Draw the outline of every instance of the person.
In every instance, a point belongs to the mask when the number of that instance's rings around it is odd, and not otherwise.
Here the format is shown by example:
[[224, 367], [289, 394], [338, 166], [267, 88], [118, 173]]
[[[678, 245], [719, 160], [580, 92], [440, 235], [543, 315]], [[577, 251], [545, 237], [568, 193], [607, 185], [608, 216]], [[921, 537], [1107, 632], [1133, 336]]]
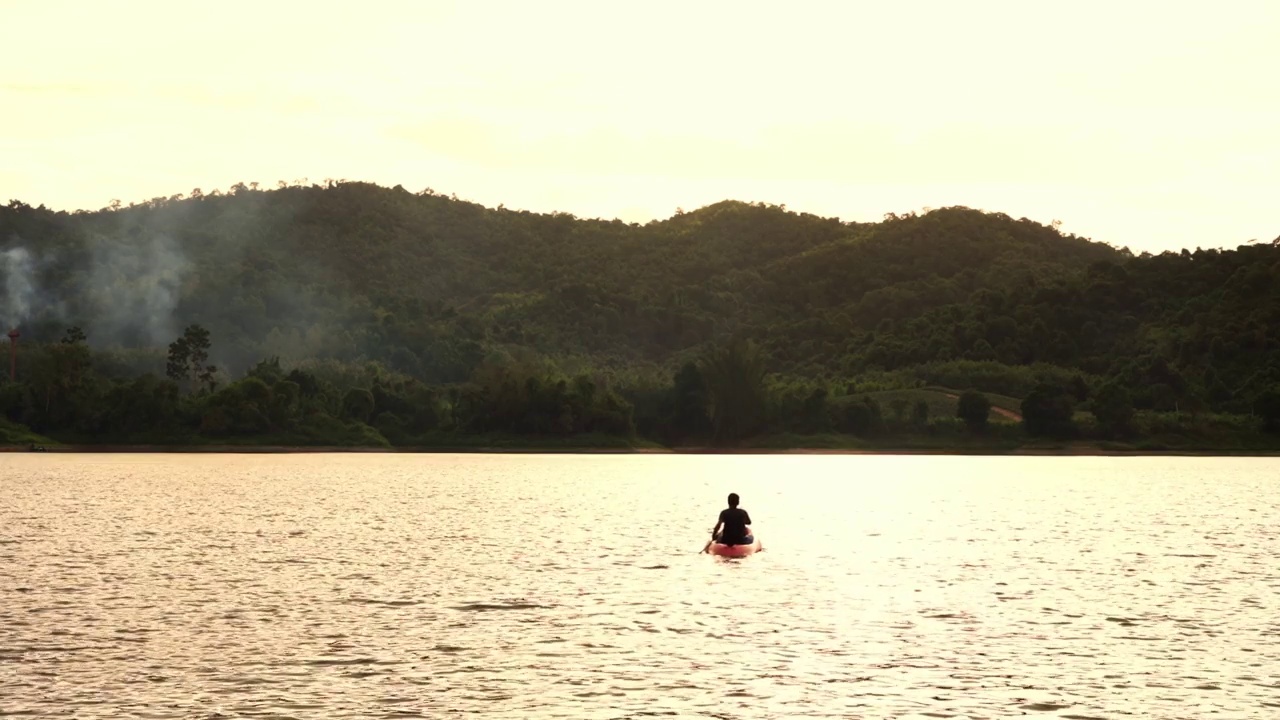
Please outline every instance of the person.
[[750, 531], [751, 518], [745, 509], [739, 507], [739, 497], [735, 492], [728, 495], [729, 507], [721, 511], [715, 527], [712, 532], [712, 539], [724, 545], [748, 545], [753, 543], [754, 539]]

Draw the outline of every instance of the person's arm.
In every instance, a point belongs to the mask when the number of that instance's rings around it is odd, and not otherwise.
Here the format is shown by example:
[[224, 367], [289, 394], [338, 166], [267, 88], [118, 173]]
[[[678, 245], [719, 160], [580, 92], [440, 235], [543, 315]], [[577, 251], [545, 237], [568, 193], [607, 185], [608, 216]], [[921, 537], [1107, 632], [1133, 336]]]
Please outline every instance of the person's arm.
[[717, 521], [712, 531], [711, 535], [714, 540], [717, 534], [720, 530], [723, 523], [724, 515], [723, 510], [718, 517]]

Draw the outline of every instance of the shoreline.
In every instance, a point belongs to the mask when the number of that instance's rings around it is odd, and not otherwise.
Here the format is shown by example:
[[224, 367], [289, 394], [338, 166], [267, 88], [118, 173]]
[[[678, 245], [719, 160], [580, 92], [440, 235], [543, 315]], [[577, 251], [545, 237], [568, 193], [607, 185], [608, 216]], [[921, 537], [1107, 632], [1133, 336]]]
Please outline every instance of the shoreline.
[[1144, 457], [1176, 456], [1199, 457], [1280, 457], [1280, 450], [1242, 449], [1116, 449], [1082, 445], [1041, 448], [1028, 447], [1016, 448], [826, 448], [818, 447], [770, 448], [693, 446], [685, 447], [535, 447], [483, 446], [368, 447], [348, 446], [237, 445], [233, 444], [185, 445], [76, 444], [54, 446], [32, 451], [29, 445], [0, 446], [0, 453], [151, 454], [338, 454], [557, 454], [572, 455], [595, 454], [728, 455], [922, 455], [977, 456]]

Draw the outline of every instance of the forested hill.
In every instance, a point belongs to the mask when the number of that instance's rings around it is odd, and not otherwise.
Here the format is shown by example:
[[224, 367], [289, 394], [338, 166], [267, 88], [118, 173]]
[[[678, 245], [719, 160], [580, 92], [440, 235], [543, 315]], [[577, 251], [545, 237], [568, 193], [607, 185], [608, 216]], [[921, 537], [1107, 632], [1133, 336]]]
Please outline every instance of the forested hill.
[[494, 354], [543, 358], [573, 373], [605, 369], [631, 376], [666, 377], [722, 337], [747, 337], [763, 348], [769, 371], [784, 377], [841, 384], [906, 372], [930, 381], [1022, 396], [1034, 378], [1079, 376], [1094, 384], [1114, 377], [1151, 391], [1137, 403], [1166, 403], [1193, 394], [1222, 401], [1275, 381], [1280, 354], [1280, 254], [1275, 244], [1142, 256], [1066, 234], [1034, 221], [958, 207], [861, 224], [793, 212], [777, 206], [726, 201], [645, 225], [489, 208], [432, 193], [346, 182], [263, 190], [239, 184], [226, 193], [199, 193], [91, 212], [61, 213], [14, 201], [0, 211], [4, 323], [21, 330], [24, 343], [55, 342], [69, 325], [81, 327], [94, 347], [120, 349], [98, 371], [146, 365], [162, 374], [165, 348], [191, 323], [210, 330], [211, 359], [230, 380], [264, 358], [278, 357], [285, 367], [322, 357], [356, 364], [370, 360], [433, 385], [462, 382]]

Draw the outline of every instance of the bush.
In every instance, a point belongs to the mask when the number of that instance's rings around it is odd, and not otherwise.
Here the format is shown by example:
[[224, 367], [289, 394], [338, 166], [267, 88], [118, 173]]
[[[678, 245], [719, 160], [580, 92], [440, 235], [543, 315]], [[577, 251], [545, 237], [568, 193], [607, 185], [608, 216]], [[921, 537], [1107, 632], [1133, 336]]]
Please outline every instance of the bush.
[[1131, 434], [1134, 411], [1132, 400], [1128, 392], [1122, 386], [1113, 382], [1101, 387], [1091, 404], [1093, 414], [1096, 419], [1099, 431], [1109, 437], [1123, 437]]
[[960, 395], [958, 402], [957, 415], [972, 432], [979, 432], [985, 429], [988, 422], [991, 406], [989, 399], [983, 394], [973, 390], [969, 390]]
[[1280, 388], [1273, 387], [1259, 395], [1254, 404], [1254, 410], [1262, 419], [1264, 431], [1270, 433], [1280, 433]]
[[1076, 427], [1074, 423], [1074, 403], [1072, 397], [1059, 385], [1043, 383], [1036, 386], [1021, 404], [1024, 426], [1028, 434], [1034, 436], [1061, 437], [1070, 437], [1076, 435]]
[[832, 404], [833, 412], [833, 424], [838, 432], [864, 436], [872, 434], [881, 429], [882, 419], [880, 407], [874, 400], [868, 397], [852, 398], [845, 397]]

